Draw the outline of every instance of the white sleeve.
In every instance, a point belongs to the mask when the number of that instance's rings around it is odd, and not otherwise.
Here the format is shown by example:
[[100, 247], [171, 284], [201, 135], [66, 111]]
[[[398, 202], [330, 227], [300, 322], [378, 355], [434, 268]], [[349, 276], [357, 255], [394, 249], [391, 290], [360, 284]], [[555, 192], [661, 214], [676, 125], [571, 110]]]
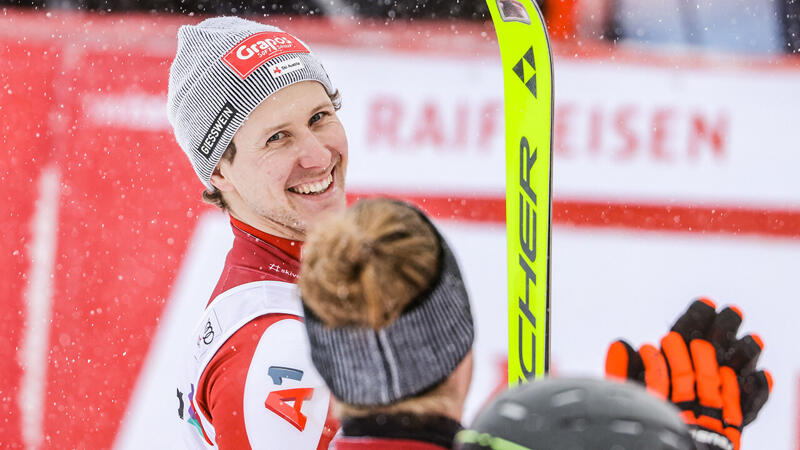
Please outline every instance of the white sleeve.
[[276, 322], [268, 327], [261, 337], [249, 367], [245, 384], [243, 401], [244, 421], [250, 445], [255, 449], [316, 449], [328, 414], [330, 393], [311, 362], [307, 336], [302, 321], [287, 319]]

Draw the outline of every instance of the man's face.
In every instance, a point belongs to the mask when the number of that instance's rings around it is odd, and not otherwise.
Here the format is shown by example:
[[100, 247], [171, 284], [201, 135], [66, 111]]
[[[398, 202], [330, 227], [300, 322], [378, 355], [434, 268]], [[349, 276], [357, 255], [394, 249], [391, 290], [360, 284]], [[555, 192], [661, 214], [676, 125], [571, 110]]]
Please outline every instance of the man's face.
[[303, 240], [308, 227], [325, 214], [343, 211], [346, 206], [344, 186], [348, 145], [343, 127], [323, 86], [316, 81], [303, 81], [277, 91], [254, 110], [235, 134], [233, 140], [237, 150], [232, 162], [222, 159], [210, 181], [222, 192], [232, 214], [237, 218], [260, 230], [282, 237]]

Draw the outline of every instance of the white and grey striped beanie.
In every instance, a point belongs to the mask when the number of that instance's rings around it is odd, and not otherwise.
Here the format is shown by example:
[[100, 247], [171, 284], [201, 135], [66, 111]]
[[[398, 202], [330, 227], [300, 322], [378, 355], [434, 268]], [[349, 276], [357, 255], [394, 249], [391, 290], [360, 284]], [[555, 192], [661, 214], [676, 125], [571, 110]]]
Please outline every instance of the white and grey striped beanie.
[[335, 397], [348, 404], [362, 406], [384, 406], [417, 396], [437, 386], [448, 378], [471, 349], [474, 338], [474, 327], [468, 295], [455, 258], [445, 241], [437, 232], [442, 250], [439, 276], [431, 288], [424, 292], [394, 321], [382, 329], [376, 330], [366, 327], [350, 326], [329, 328], [308, 308], [304, 306], [306, 329], [310, 340], [312, 361]]
[[236, 17], [218, 17], [205, 20], [196, 25], [182, 26], [178, 32], [178, 50], [170, 69], [167, 104], [168, 116], [179, 144], [189, 158], [199, 178], [209, 190], [216, 190], [210, 183], [211, 175], [235, 133], [251, 112], [269, 96], [282, 88], [301, 81], [314, 80], [322, 84], [329, 95], [334, 96], [336, 91], [323, 67], [305, 43], [281, 29]]

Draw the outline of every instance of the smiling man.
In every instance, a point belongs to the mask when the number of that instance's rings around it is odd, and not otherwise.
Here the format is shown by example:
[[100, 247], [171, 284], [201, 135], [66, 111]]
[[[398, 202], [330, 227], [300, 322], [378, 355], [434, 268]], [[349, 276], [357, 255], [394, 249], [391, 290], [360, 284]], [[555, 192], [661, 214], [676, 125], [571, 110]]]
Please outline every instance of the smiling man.
[[335, 107], [321, 84], [315, 81], [301, 81], [278, 90], [270, 96], [251, 113], [233, 137], [230, 159], [222, 159], [217, 169], [211, 176], [211, 184], [221, 193], [221, 197], [233, 217], [273, 236], [303, 241], [308, 224], [327, 212], [341, 210], [345, 205], [345, 195], [343, 187], [347, 153], [347, 142], [343, 128], [336, 116]]
[[186, 348], [187, 369], [178, 384], [178, 416], [182, 420], [190, 448], [248, 449], [326, 448], [339, 425], [329, 416], [330, 394], [311, 363], [296, 286], [301, 244], [309, 226], [327, 214], [343, 211], [346, 205], [344, 186], [348, 148], [344, 130], [336, 115], [340, 98], [321, 64], [301, 40], [277, 28], [238, 18], [221, 16], [179, 29], [178, 50], [169, 75], [168, 114], [177, 140], [205, 187], [203, 199], [229, 212], [234, 240], [219, 281]]

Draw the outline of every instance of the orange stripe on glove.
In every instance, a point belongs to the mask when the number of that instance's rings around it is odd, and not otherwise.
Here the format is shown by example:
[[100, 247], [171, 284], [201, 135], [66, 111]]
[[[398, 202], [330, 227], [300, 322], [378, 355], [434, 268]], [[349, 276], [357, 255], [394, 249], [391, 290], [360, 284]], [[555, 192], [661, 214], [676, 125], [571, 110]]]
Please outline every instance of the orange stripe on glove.
[[755, 370], [763, 345], [761, 338], [753, 333], [738, 340], [736, 336], [743, 319], [742, 311], [734, 306], [726, 307], [717, 314], [715, 303], [704, 298], [693, 302], [684, 314], [679, 317], [670, 331], [661, 340], [660, 350], [649, 344], [642, 345], [638, 351], [623, 340], [614, 341], [609, 348], [606, 359], [606, 372], [609, 377], [640, 382], [656, 395], [668, 399], [678, 407], [685, 422], [700, 431], [694, 435], [699, 448], [722, 449], [720, 442], [727, 440], [735, 450], [739, 450], [742, 428], [754, 420], [766, 401], [772, 388], [772, 378], [769, 372]]

